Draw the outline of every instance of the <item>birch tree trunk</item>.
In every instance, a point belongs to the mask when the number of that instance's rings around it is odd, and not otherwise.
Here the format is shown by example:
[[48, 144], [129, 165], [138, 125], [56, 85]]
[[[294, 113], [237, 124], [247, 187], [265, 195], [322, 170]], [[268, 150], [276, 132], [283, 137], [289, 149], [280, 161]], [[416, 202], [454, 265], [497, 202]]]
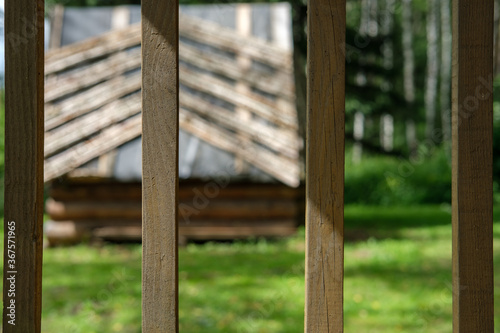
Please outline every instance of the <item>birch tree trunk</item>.
[[[404, 66], [403, 70], [404, 80], [404, 96], [408, 109], [410, 113], [414, 111], [413, 107], [415, 99], [414, 69], [415, 67], [413, 47], [413, 23], [412, 25], [413, 17], [412, 4], [411, 0], [402, 0], [402, 35], [403, 57]], [[414, 115], [410, 114], [407, 118], [406, 123], [406, 137], [408, 148], [411, 154], [417, 150], [417, 141], [415, 128]]]
[[[385, 69], [390, 70], [393, 66], [393, 44], [390, 35], [393, 28], [393, 22], [394, 0], [384, 0], [384, 9], [381, 16], [381, 33], [384, 37], [384, 42], [382, 46], [383, 65]], [[381, 146], [386, 151], [392, 151], [394, 138], [394, 128], [393, 115], [386, 113], [382, 114], [381, 139]], [[393, 87], [387, 82], [390, 91]]]
[[441, 0], [441, 65], [440, 69], [441, 73], [440, 90], [440, 103], [441, 111], [442, 133], [443, 141], [448, 147], [451, 140], [451, 110], [450, 106], [451, 102], [450, 88], [451, 74], [451, 45], [452, 41], [450, 17], [450, 0]]
[[426, 120], [425, 131], [426, 139], [432, 140], [436, 121], [436, 104], [439, 66], [438, 33], [438, 26], [439, 4], [438, 0], [429, 0], [428, 4], [427, 19], [427, 68], [425, 94], [425, 104]]
[[392, 69], [394, 56], [392, 36], [388, 37], [393, 30], [394, 22], [394, 8], [395, 0], [385, 0], [385, 6], [382, 15], [381, 33], [385, 36], [384, 43], [382, 47], [383, 59], [383, 65], [385, 69]]
[[353, 147], [352, 160], [354, 164], [358, 164], [361, 162], [362, 154], [362, 142], [364, 135], [364, 116], [362, 112], [357, 111], [354, 116], [354, 127], [353, 136], [355, 141]]

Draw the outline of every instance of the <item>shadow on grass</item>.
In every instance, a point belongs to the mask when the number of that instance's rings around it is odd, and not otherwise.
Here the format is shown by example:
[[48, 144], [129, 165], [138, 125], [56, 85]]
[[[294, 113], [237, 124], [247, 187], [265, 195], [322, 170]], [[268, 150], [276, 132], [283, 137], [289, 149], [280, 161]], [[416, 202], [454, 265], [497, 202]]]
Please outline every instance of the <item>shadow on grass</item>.
[[[403, 239], [407, 237], [405, 231], [408, 229], [416, 229], [437, 226], [449, 225], [451, 229], [452, 218], [451, 213], [451, 206], [447, 205], [439, 206], [403, 207], [388, 207], [378, 206], [374, 207], [358, 206], [346, 206], [345, 211], [345, 242], [354, 242], [365, 241], [371, 238], [376, 239]], [[495, 223], [500, 223], [500, 207], [495, 207], [493, 215], [493, 219]], [[493, 236], [500, 237], [500, 230], [495, 230]]]

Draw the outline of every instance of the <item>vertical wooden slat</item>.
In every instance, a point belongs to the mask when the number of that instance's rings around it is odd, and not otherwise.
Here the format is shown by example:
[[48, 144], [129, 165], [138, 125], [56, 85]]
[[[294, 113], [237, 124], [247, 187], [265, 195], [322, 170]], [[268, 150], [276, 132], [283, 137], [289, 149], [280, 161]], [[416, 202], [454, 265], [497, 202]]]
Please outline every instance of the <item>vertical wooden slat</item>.
[[453, 232], [453, 321], [454, 332], [493, 332], [493, 268], [492, 245], [492, 122], [493, 28], [493, 0], [470, 1], [462, 0], [453, 0], [453, 71], [452, 86], [453, 120], [452, 176]]
[[346, 6], [345, 0], [310, 0], [308, 6], [308, 91], [307, 102], [308, 106], [306, 191], [307, 195], [306, 220], [306, 292], [305, 331], [309, 333], [336, 332], [343, 332], [343, 219], [344, 185], [344, 130], [345, 108], [345, 57], [342, 51], [345, 42]]
[[142, 0], [142, 78], [143, 132], [142, 136], [143, 200], [143, 302], [143, 332], [178, 332], [178, 238], [177, 234], [178, 180], [178, 112], [179, 108], [178, 59], [178, 0]]
[[43, 194], [43, 126], [44, 116], [43, 112], [44, 44], [44, 2], [39, 0], [5, 0], [5, 32], [6, 36], [5, 71], [6, 78], [5, 115], [5, 145], [4, 258], [3, 312], [3, 332], [41, 332], [41, 299]]
[[64, 6], [59, 4], [54, 6], [51, 21], [50, 37], [49, 44], [49, 48], [52, 49], [61, 47], [62, 34], [62, 30], [64, 18]]

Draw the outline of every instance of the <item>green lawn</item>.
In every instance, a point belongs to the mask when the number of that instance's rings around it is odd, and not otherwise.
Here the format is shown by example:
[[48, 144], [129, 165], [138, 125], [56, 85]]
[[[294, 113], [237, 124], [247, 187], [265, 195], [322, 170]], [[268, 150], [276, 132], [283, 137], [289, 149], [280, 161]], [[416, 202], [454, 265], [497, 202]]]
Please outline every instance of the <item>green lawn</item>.
[[[411, 208], [365, 207], [349, 206], [346, 211], [345, 278], [345, 332], [451, 332], [451, 231], [449, 207], [428, 206]], [[190, 245], [180, 250], [180, 327], [182, 332], [271, 332], [303, 332], [304, 264], [304, 230], [295, 237], [280, 241], [257, 240], [249, 242]], [[83, 332], [140, 332], [141, 310], [141, 245], [112, 245], [88, 247], [80, 245], [75, 247], [48, 249], [44, 251], [43, 332]], [[494, 231], [495, 240], [496, 306], [495, 318], [500, 318], [500, 215], [496, 213]], [[498, 323], [495, 332], [500, 332]]]

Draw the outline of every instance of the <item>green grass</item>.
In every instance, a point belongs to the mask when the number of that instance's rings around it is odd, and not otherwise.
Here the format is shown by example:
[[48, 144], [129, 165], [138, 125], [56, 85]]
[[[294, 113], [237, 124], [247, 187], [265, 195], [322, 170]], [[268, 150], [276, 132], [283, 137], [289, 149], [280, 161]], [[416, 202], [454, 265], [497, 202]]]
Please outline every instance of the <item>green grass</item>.
[[[451, 232], [449, 207], [437, 206], [407, 207], [403, 208], [348, 206], [346, 210], [345, 277], [345, 332], [451, 332]], [[247, 242], [225, 243], [191, 244], [180, 250], [180, 330], [187, 333], [204, 332], [303, 332], [304, 282], [304, 233], [303, 228], [297, 236], [287, 240], [275, 241], [256, 240]], [[140, 332], [141, 308], [141, 245], [110, 245], [89, 247], [81, 245], [77, 247], [46, 249], [44, 253], [43, 292], [43, 332]], [[496, 304], [495, 318], [500, 318], [500, 216], [496, 213], [494, 229], [495, 242]], [[498, 323], [495, 332], [500, 332]]]

